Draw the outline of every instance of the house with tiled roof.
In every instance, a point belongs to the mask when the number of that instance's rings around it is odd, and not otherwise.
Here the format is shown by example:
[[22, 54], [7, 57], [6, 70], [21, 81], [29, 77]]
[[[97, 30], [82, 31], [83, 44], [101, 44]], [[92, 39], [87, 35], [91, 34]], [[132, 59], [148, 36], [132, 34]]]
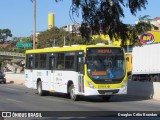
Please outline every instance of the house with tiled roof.
[[160, 21], [160, 17], [157, 17], [151, 20]]
[[151, 24], [155, 25], [155, 26], [159, 28], [156, 30], [160, 30], [160, 17], [155, 17], [157, 18], [154, 18], [150, 20]]
[[[146, 20], [144, 20], [144, 22], [148, 22], [149, 21], [152, 25], [156, 26], [156, 27], [153, 27], [153, 29], [152, 30], [156, 30], [156, 31], [158, 30], [158, 31], [160, 31], [160, 17], [156, 17], [152, 19], [146, 19]], [[139, 21], [134, 22], [137, 24]], [[157, 28], [156, 28], [157, 27]]]

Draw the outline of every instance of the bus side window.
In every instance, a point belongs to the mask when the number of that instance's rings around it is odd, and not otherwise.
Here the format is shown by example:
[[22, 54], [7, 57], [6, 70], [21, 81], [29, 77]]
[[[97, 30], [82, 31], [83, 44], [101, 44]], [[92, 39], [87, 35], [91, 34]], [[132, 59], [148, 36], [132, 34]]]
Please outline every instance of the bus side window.
[[74, 69], [74, 56], [65, 56], [65, 69]]
[[38, 62], [39, 65], [39, 68], [44, 68], [42, 69], [46, 68], [47, 56], [47, 54], [40, 54], [39, 58], [40, 56], [39, 60], [39, 64]]
[[64, 65], [61, 63], [59, 64], [57, 64], [57, 69], [61, 69], [59, 70], [64, 69]]
[[59, 69], [64, 69], [64, 53], [57, 53], [57, 61], [56, 68]]

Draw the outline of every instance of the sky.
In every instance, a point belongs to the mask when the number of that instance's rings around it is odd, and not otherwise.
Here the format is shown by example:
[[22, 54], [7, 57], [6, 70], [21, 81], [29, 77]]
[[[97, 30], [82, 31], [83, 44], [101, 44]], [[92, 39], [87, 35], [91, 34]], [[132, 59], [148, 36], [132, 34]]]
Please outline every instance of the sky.
[[[1, 7], [0, 8], [0, 29], [6, 29], [6, 28], [10, 29], [13, 35], [13, 37], [28, 37], [32, 35], [33, 34], [34, 16], [33, 18], [34, 4], [29, 0], [0, 0]], [[37, 0], [37, 25], [36, 23], [37, 28], [36, 28], [38, 32], [47, 30], [48, 24], [48, 14], [50, 13], [54, 13], [55, 15], [55, 26], [60, 27], [64, 26], [65, 25], [73, 23], [69, 16], [69, 11], [71, 3], [72, 0], [64, 0], [61, 2], [56, 3], [55, 0]], [[148, 0], [148, 5], [146, 5], [146, 9], [142, 9], [141, 11], [138, 11], [136, 16], [131, 15], [130, 10], [125, 8], [124, 11], [125, 16], [126, 17], [122, 18], [123, 23], [130, 24], [135, 24], [135, 21], [139, 19], [138, 18], [141, 14], [141, 16], [148, 15], [150, 16], [150, 18], [160, 17], [160, 0]], [[77, 22], [81, 22], [82, 18], [80, 17], [75, 19]]]

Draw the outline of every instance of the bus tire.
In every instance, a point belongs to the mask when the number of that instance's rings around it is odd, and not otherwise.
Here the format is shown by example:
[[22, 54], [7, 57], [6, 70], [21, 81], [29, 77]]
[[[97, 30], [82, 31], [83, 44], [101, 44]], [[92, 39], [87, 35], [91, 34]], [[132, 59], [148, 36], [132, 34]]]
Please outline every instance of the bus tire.
[[160, 76], [156, 75], [154, 77], [153, 75], [152, 81], [155, 82], [159, 82], [159, 77]]
[[6, 84], [6, 81], [2, 82], [5, 84]]
[[40, 80], [37, 85], [38, 94], [39, 96], [43, 96], [45, 92], [46, 91], [42, 90], [42, 84]]
[[137, 80], [136, 76], [132, 76], [131, 79], [131, 80], [136, 81], [137, 81]]
[[78, 100], [78, 95], [75, 95], [75, 88], [73, 84], [69, 87], [69, 92], [70, 98], [71, 100], [76, 101]]
[[111, 96], [107, 95], [109, 96], [102, 96], [102, 100], [106, 102], [110, 100], [111, 98]]

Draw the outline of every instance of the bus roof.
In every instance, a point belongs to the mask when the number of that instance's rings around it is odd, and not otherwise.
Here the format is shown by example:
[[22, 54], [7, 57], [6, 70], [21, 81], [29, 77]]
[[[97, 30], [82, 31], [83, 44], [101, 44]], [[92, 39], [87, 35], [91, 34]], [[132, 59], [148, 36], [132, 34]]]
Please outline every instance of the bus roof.
[[121, 46], [107, 45], [103, 44], [105, 45], [98, 44], [100, 45], [96, 44], [98, 45], [74, 45], [70, 46], [56, 47], [52, 47], [40, 49], [28, 50], [26, 50], [26, 54], [33, 53], [39, 53], [54, 52], [59, 52], [68, 51], [72, 51], [85, 50], [87, 48], [92, 48], [107, 47], [113, 47], [118, 48]]

